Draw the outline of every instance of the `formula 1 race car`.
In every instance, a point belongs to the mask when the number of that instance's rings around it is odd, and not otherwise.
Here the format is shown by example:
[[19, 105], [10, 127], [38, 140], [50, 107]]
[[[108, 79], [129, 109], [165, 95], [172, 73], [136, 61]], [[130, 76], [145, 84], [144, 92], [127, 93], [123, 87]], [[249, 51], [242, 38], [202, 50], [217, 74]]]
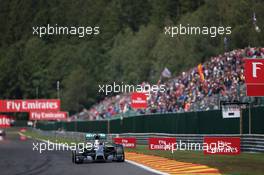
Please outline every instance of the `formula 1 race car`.
[[112, 143], [107, 142], [106, 139], [106, 135], [104, 134], [86, 134], [86, 140], [91, 146], [88, 148], [83, 148], [72, 151], [72, 162], [78, 164], [85, 162], [103, 162], [110, 161], [123, 162], [125, 161], [125, 157], [123, 145]]

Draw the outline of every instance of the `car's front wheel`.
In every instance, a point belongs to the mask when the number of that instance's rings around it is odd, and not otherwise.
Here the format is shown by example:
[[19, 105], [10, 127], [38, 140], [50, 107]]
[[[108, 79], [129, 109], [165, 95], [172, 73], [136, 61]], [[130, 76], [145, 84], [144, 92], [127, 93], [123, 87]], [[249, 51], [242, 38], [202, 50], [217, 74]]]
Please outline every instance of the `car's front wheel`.
[[77, 155], [76, 151], [72, 151], [72, 162], [76, 164], [79, 164], [83, 163], [83, 160], [78, 159], [76, 155]]

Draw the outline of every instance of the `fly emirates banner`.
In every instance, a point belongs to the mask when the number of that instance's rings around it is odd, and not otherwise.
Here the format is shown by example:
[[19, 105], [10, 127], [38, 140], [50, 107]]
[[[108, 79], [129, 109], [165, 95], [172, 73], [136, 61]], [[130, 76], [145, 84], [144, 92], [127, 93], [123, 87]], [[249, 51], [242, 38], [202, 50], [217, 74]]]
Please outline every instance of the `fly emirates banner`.
[[22, 112], [39, 111], [60, 111], [60, 100], [58, 99], [38, 99], [34, 100], [0, 100], [0, 112]]

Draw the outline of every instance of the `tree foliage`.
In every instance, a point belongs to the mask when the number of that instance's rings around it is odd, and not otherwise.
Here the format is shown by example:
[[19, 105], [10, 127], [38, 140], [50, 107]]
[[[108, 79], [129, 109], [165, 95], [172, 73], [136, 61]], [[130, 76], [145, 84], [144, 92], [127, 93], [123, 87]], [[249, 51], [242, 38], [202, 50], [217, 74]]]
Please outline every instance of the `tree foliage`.
[[[40, 0], [0, 0], [0, 98], [36, 98], [36, 89], [38, 89], [38, 98], [56, 98], [56, 82], [61, 81], [63, 108], [75, 113], [85, 107], [87, 108], [104, 97], [98, 93], [98, 85], [116, 82], [139, 83], [146, 81], [156, 83], [163, 68], [168, 67], [175, 76], [179, 73], [192, 67], [214, 55], [224, 52], [223, 40], [224, 36], [218, 36], [214, 38], [207, 36], [183, 36], [172, 38], [164, 35], [164, 26], [168, 25], [189, 24], [195, 26], [232, 26], [232, 34], [228, 36], [228, 50], [250, 46], [263, 46], [264, 42], [264, 2], [259, 0], [218, 0], [214, 1], [206, 0], [139, 0], [135, 1], [127, 0], [76, 0], [62, 1], [56, 0], [52, 1]], [[32, 34], [32, 26], [44, 26], [48, 24], [66, 26], [100, 26], [100, 36], [80, 38], [72, 36], [47, 36], [40, 38]], [[258, 25], [262, 31], [258, 33], [255, 29], [252, 20], [252, 16], [255, 11]]]

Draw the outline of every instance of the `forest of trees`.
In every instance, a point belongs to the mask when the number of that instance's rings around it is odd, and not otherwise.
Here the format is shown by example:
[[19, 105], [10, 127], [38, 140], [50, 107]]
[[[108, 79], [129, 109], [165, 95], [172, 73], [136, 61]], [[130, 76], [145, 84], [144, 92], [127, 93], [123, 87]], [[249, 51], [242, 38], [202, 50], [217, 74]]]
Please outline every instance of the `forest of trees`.
[[[61, 81], [61, 97], [63, 109], [73, 113], [79, 111], [85, 107], [88, 108], [104, 97], [98, 93], [98, 84], [111, 84], [115, 81], [136, 84], [146, 81], [156, 84], [162, 70], [166, 67], [172, 72], [173, 76], [196, 65], [214, 55], [224, 53], [224, 34], [213, 38], [204, 35], [188, 36], [171, 38], [164, 35], [164, 25], [190, 24], [196, 26], [232, 26], [232, 34], [228, 36], [228, 50], [250, 46], [264, 46], [264, 1], [260, 0], [127, 0], [69, 0], [65, 1], [55, 0], [0, 0], [0, 99], [36, 98], [57, 98], [56, 91], [56, 82]], [[40, 37], [32, 35], [32, 26], [44, 26], [48, 24], [67, 26], [100, 26], [100, 34], [96, 36], [88, 36], [81, 38], [74, 36], [50, 36]], [[257, 23], [262, 31], [257, 33], [253, 25], [252, 15], [256, 13]]]

